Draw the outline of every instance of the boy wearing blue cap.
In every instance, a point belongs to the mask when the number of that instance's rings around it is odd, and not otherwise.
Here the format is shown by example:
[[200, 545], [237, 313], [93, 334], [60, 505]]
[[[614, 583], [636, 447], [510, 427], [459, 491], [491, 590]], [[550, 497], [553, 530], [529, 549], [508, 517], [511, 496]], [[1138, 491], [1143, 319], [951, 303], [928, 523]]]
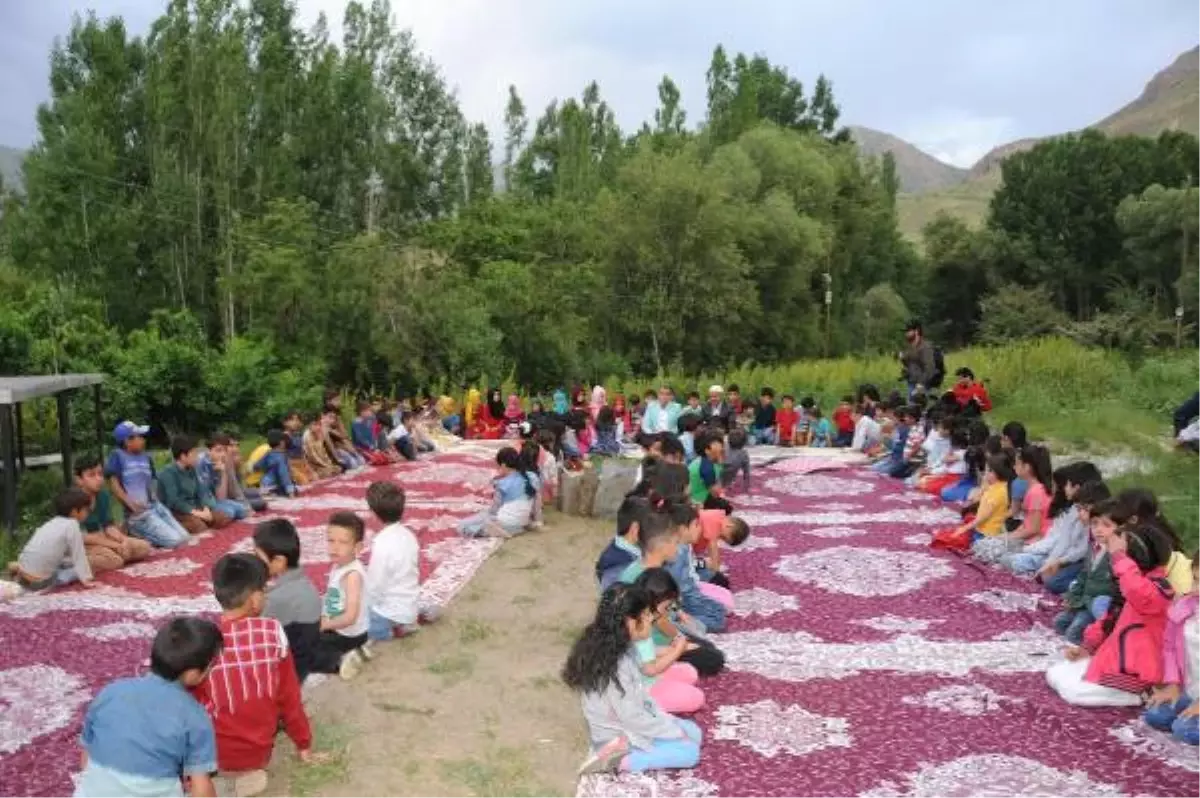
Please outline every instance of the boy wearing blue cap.
[[190, 536], [163, 504], [155, 499], [155, 471], [152, 460], [145, 449], [145, 437], [150, 428], [125, 420], [116, 426], [113, 432], [118, 448], [111, 452], [103, 470], [112, 493], [124, 507], [128, 531], [160, 548], [174, 548], [183, 544]]

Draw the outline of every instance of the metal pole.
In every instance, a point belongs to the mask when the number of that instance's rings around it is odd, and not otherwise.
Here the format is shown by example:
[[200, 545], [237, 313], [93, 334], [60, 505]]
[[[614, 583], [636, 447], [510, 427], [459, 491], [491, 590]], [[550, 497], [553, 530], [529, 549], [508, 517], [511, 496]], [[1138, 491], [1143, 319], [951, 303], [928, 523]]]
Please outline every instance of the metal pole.
[[64, 480], [64, 485], [70, 487], [73, 483], [71, 432], [69, 409], [69, 392], [64, 391], [56, 395], [61, 457]]
[[104, 459], [104, 425], [102, 415], [102, 405], [101, 384], [97, 384], [93, 386], [94, 392], [94, 407], [96, 439], [97, 453], [102, 463]]
[[1181, 348], [1182, 336], [1182, 321], [1184, 313], [1184, 310], [1182, 306], [1177, 306], [1175, 310], [1176, 326], [1176, 348], [1177, 350]]
[[15, 421], [15, 437], [18, 467], [21, 472], [26, 471], [26, 457], [23, 434], [22, 410], [22, 406], [19, 402], [12, 405]]
[[3, 488], [4, 520], [6, 532], [10, 539], [15, 535], [17, 524], [17, 466], [15, 450], [15, 431], [13, 419], [13, 405], [0, 405], [0, 461], [3, 465]]

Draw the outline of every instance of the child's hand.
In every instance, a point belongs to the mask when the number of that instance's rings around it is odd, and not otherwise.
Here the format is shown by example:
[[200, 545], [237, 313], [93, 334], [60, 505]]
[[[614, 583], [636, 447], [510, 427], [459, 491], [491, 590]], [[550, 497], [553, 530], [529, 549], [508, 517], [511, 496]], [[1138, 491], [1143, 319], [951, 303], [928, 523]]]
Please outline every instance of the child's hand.
[[1178, 717], [1183, 718], [1191, 718], [1200, 715], [1200, 701], [1194, 701], [1185, 709], [1179, 713]]
[[1127, 542], [1125, 536], [1119, 533], [1109, 535], [1106, 545], [1111, 558], [1119, 554], [1125, 554], [1127, 551]]
[[1038, 570], [1038, 575], [1043, 578], [1052, 576], [1058, 572], [1060, 568], [1058, 561], [1048, 561]]
[[1086, 650], [1078, 646], [1071, 646], [1064, 650], [1064, 655], [1067, 660], [1074, 662], [1087, 656]]
[[1173, 704], [1178, 701], [1180, 694], [1178, 685], [1171, 684], [1167, 685], [1159, 686], [1153, 688], [1150, 697], [1147, 702], [1147, 706], [1154, 706], [1166, 704]]

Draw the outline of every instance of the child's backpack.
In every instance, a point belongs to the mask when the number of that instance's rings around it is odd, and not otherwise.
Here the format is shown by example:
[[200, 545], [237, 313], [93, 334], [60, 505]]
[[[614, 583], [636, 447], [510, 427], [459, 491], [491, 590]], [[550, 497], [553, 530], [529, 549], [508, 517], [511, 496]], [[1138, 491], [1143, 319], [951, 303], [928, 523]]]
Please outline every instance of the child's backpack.
[[944, 353], [940, 347], [933, 347], [934, 371], [933, 376], [926, 388], [936, 388], [941, 386], [944, 380], [946, 372]]

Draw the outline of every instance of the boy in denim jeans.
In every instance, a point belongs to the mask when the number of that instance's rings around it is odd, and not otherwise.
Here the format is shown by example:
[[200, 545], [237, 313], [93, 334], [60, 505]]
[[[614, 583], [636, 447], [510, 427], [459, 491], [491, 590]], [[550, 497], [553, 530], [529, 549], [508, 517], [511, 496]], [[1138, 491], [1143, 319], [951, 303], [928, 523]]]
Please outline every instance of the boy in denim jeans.
[[112, 493], [124, 507], [126, 523], [129, 532], [160, 548], [176, 548], [189, 539], [188, 533], [163, 504], [156, 500], [155, 471], [152, 460], [145, 450], [145, 436], [149, 431], [149, 426], [140, 426], [128, 420], [119, 423], [114, 430], [114, 437], [119, 447], [109, 454], [104, 470]]
[[293, 481], [290, 468], [289, 439], [287, 433], [279, 429], [268, 430], [266, 438], [269, 451], [254, 464], [254, 470], [262, 473], [260, 487], [263, 492], [275, 492], [288, 497], [294, 497], [298, 492], [297, 487]]

